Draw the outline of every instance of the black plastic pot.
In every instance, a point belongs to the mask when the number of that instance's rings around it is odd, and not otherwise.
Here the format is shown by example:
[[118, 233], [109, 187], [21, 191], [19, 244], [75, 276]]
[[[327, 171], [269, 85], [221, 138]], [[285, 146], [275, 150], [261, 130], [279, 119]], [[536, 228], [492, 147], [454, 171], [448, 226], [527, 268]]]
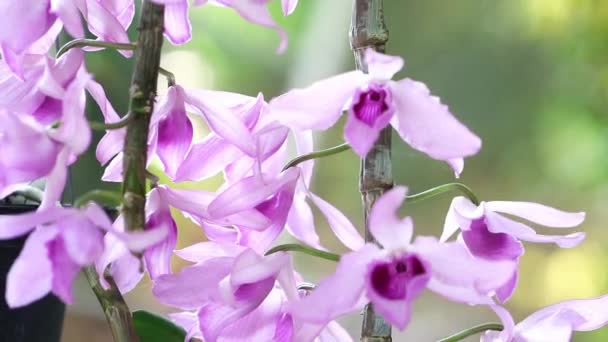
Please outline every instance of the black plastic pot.
[[[9, 309], [5, 301], [6, 280], [9, 269], [22, 250], [26, 237], [22, 237], [14, 240], [0, 240], [0, 342], [60, 342], [65, 310], [65, 304], [51, 294], [25, 307], [14, 309]], [[35, 210], [36, 205], [4, 204], [0, 204], [0, 215], [6, 215], [22, 213]]]

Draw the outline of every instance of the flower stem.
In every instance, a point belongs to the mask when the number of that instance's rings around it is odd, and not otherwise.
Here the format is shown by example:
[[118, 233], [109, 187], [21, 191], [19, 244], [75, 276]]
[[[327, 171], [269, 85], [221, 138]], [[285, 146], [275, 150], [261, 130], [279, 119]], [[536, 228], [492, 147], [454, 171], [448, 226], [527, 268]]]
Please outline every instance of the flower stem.
[[158, 77], [160, 66], [160, 58], [163, 40], [164, 12], [164, 7], [149, 0], [143, 2], [139, 23], [139, 34], [137, 44], [135, 65], [130, 90], [130, 96], [129, 111], [133, 118], [128, 124], [124, 147], [123, 170], [124, 174], [123, 189], [123, 202], [122, 211], [124, 215], [126, 231], [143, 230], [145, 225], [146, 177], [148, 129], [156, 95]]
[[164, 76], [167, 80], [168, 84], [168, 87], [174, 86], [176, 83], [176, 79], [174, 74], [165, 68], [159, 67], [159, 73]]
[[453, 342], [460, 341], [475, 334], [482, 333], [489, 330], [499, 331], [503, 331], [503, 325], [498, 323], [485, 323], [467, 329], [457, 333], [453, 335], [442, 339], [437, 342]]
[[136, 44], [130, 43], [119, 43], [82, 38], [80, 39], [75, 39], [70, 41], [64, 45], [58, 50], [56, 54], [56, 58], [58, 58], [73, 48], [90, 47], [97, 47], [112, 48], [118, 50], [136, 50]]
[[304, 253], [309, 255], [336, 262], [340, 260], [340, 255], [320, 250], [310, 247], [305, 246], [298, 244], [282, 244], [284, 245], [279, 245], [272, 248], [265, 253], [265, 255], [269, 255], [277, 252], [286, 251], [295, 251]]
[[416, 194], [410, 195], [406, 197], [406, 203], [414, 203], [422, 201], [450, 191], [460, 191], [476, 205], [480, 205], [480, 201], [471, 189], [465, 185], [461, 183], [447, 183]]
[[130, 310], [111, 276], [107, 275], [104, 276], [106, 281], [111, 287], [106, 290], [100, 283], [98, 274], [93, 266], [83, 268], [83, 272], [87, 279], [93, 291], [101, 305], [112, 333], [115, 342], [135, 342], [140, 340], [136, 334]]
[[89, 123], [90, 127], [95, 130], [103, 131], [106, 130], [112, 130], [119, 129], [125, 127], [134, 119], [134, 115], [132, 115], [131, 112], [128, 113], [118, 121], [110, 123], [90, 122]]
[[351, 147], [346, 143], [339, 145], [323, 150], [317, 151], [304, 155], [299, 156], [295, 158], [290, 161], [283, 167], [282, 171], [284, 171], [299, 164], [308, 160], [320, 158], [337, 154], [350, 149]]
[[84, 194], [75, 200], [74, 207], [80, 208], [87, 204], [88, 202], [93, 201], [103, 204], [113, 208], [120, 206], [121, 202], [121, 198], [120, 194], [113, 191], [103, 190], [92, 190]]

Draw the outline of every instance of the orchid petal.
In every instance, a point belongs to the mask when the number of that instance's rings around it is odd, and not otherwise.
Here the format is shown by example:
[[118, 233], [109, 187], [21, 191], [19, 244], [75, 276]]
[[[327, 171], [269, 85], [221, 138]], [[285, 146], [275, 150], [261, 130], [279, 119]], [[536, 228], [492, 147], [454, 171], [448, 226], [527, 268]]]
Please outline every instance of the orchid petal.
[[344, 245], [352, 250], [358, 250], [366, 243], [357, 230], [347, 217], [340, 211], [328, 202], [310, 192], [310, 197], [315, 204], [326, 218], [330, 227], [336, 236]]
[[282, 10], [284, 15], [287, 16], [288, 16], [293, 13], [298, 3], [298, 0], [281, 0]]
[[583, 212], [572, 213], [563, 211], [537, 203], [527, 202], [497, 201], [485, 202], [485, 208], [491, 211], [504, 213], [517, 216], [525, 219], [545, 226], [557, 228], [568, 228], [577, 226], [583, 222], [585, 218], [585, 213]]
[[297, 130], [307, 130], [311, 129], [322, 130], [327, 129], [335, 124], [341, 115], [343, 109], [355, 93], [355, 91], [365, 83], [367, 79], [366, 75], [359, 71], [352, 71], [316, 82], [306, 88], [292, 90], [270, 101], [268, 111], [273, 118], [291, 128]]
[[375, 203], [371, 211], [369, 218], [369, 222], [370, 232], [379, 243], [386, 249], [393, 250], [406, 248], [410, 244], [413, 233], [413, 223], [410, 217], [399, 219], [396, 215], [398, 209], [405, 199], [407, 192], [407, 188], [400, 186], [392, 189], [381, 196]]
[[244, 251], [245, 247], [233, 244], [219, 243], [212, 241], [204, 241], [206, 242], [201, 242], [176, 251], [175, 254], [181, 258], [188, 261], [199, 263], [203, 262], [209, 259], [221, 257], [235, 257], [239, 254]]
[[313, 214], [310, 206], [306, 203], [305, 196], [303, 195], [296, 194], [291, 208], [288, 215], [286, 228], [291, 235], [312, 247], [319, 249], [324, 249], [320, 243], [320, 239], [314, 228], [315, 227]]
[[165, 17], [164, 26], [165, 34], [171, 43], [175, 45], [180, 45], [188, 42], [191, 38], [191, 26], [188, 14], [188, 4], [187, 0], [182, 0], [182, 1], [170, 3], [165, 5]]
[[6, 302], [10, 308], [22, 307], [31, 303], [41, 298], [49, 292], [52, 288], [53, 277], [51, 260], [48, 258], [47, 243], [55, 237], [56, 231], [45, 226], [34, 231], [28, 238], [19, 256], [13, 264], [7, 275], [6, 294]]
[[169, 88], [166, 95], [157, 108], [158, 115], [164, 117], [160, 121], [158, 125], [157, 154], [163, 163], [168, 174], [174, 179], [176, 173], [191, 145], [193, 136], [193, 126], [186, 114], [184, 102], [184, 94], [181, 87], [174, 86]]
[[405, 79], [397, 82], [389, 82], [395, 107], [397, 120], [395, 127], [402, 138], [411, 146], [435, 159], [449, 161], [458, 158], [468, 157], [477, 153], [481, 147], [481, 140], [451, 114], [446, 106], [441, 103], [438, 98], [431, 95], [427, 87], [422, 83], [409, 79]]
[[51, 261], [53, 270], [52, 292], [65, 303], [69, 304], [73, 303], [73, 298], [72, 289], [73, 283], [80, 269], [80, 265], [73, 261], [66, 250], [65, 241], [61, 238], [57, 238], [47, 242], [48, 256]]
[[208, 303], [216, 294], [214, 288], [230, 271], [234, 258], [230, 257], [220, 257], [207, 260], [199, 264], [187, 267], [177, 273], [162, 275], [156, 278], [152, 290], [153, 294], [161, 303], [185, 309], [196, 309]]
[[[381, 254], [381, 251], [375, 245], [367, 244], [358, 251], [349, 253], [342, 256], [334, 274], [321, 281], [312, 293], [296, 302], [290, 303], [289, 310], [295, 318], [306, 322], [318, 324], [325, 324], [342, 315], [359, 309], [365, 286], [365, 276], [368, 263]], [[315, 311], [310, 309], [315, 307]]]
[[271, 15], [265, 1], [236, 0], [232, 0], [231, 5], [239, 14], [243, 18], [252, 23], [273, 29], [279, 34], [280, 40], [280, 44], [276, 51], [278, 53], [283, 53], [287, 47], [287, 35], [284, 29], [277, 25]]
[[24, 235], [33, 230], [36, 226], [58, 220], [70, 214], [71, 211], [54, 206], [34, 212], [12, 215], [0, 215], [0, 239], [4, 240], [11, 239]]
[[293, 168], [285, 171], [277, 180], [267, 183], [263, 183], [259, 177], [254, 176], [245, 178], [239, 182], [233, 185], [217, 196], [217, 198], [210, 203], [208, 208], [209, 214], [212, 218], [221, 218], [238, 212], [246, 209], [250, 209], [258, 205], [285, 185], [296, 180], [299, 175], [299, 169]]
[[473, 304], [487, 304], [492, 302], [489, 296], [499, 288], [509, 281], [516, 270], [516, 262], [508, 260], [489, 261], [471, 256], [464, 246], [458, 242], [439, 243], [435, 238], [427, 237], [418, 237], [412, 246], [412, 251], [418, 254], [421, 258], [430, 264], [432, 275], [428, 288], [452, 300]]
[[365, 62], [368, 68], [368, 72], [373, 79], [383, 81], [387, 81], [392, 79], [394, 75], [402, 69], [404, 65], [404, 62], [402, 58], [398, 56], [392, 56], [377, 52], [371, 48], [367, 48], [365, 52]]
[[219, 136], [238, 147], [244, 152], [251, 156], [256, 156], [255, 140], [246, 126], [232, 113], [228, 109], [202, 97], [196, 96], [195, 92], [185, 91], [185, 98], [186, 102], [194, 106], [205, 119], [213, 131]]
[[547, 235], [537, 234], [535, 230], [524, 224], [510, 219], [494, 212], [487, 212], [485, 218], [487, 225], [489, 231], [495, 233], [505, 233], [524, 241], [543, 243], [554, 243], [560, 247], [565, 248], [571, 248], [576, 246], [584, 240], [585, 234], [580, 232], [566, 235]]

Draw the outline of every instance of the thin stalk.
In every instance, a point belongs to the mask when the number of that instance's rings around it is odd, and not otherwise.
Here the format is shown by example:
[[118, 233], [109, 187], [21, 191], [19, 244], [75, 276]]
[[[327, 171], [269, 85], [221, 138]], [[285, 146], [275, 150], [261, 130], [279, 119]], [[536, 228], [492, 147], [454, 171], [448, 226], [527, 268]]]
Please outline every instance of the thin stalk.
[[130, 43], [121, 43], [102, 41], [90, 39], [80, 38], [82, 39], [75, 39], [70, 41], [64, 45], [58, 50], [56, 54], [56, 58], [58, 58], [73, 48], [91, 47], [95, 47], [112, 48], [118, 50], [136, 50], [136, 44]]
[[447, 183], [416, 194], [410, 195], [406, 197], [406, 203], [414, 203], [422, 201], [450, 191], [459, 191], [463, 193], [468, 199], [476, 205], [480, 205], [480, 201], [471, 189], [465, 185], [461, 183]]
[[[368, 216], [375, 201], [387, 190], [393, 186], [391, 151], [391, 137], [392, 129], [388, 126], [380, 132], [379, 137], [366, 157], [362, 159], [360, 170], [359, 185], [363, 203], [365, 223], [365, 241], [376, 242], [369, 230]], [[364, 53], [367, 48], [371, 48], [383, 53], [388, 39], [388, 31], [384, 22], [383, 0], [353, 0], [353, 7], [350, 32], [350, 42], [354, 55], [357, 68], [364, 72], [368, 71], [365, 62]], [[381, 316], [376, 314], [372, 304], [368, 304], [364, 309], [361, 336], [361, 342], [391, 342], [391, 327]]]
[[90, 127], [95, 130], [103, 131], [106, 130], [113, 130], [123, 128], [127, 126], [133, 120], [135, 116], [133, 115], [130, 112], [128, 113], [118, 121], [110, 123], [90, 122], [89, 123]]
[[502, 331], [504, 328], [502, 324], [496, 323], [485, 323], [470, 328], [457, 333], [448, 337], [442, 339], [437, 342], [453, 342], [460, 341], [466, 338], [474, 335], [480, 333], [490, 330], [498, 331]]
[[168, 87], [174, 86], [176, 83], [176, 79], [174, 74], [168, 70], [164, 68], [160, 67], [159, 69], [159, 73], [162, 75], [167, 79]]
[[113, 191], [103, 190], [92, 190], [79, 197], [74, 201], [74, 207], [82, 207], [91, 201], [94, 201], [107, 206], [114, 208], [120, 206], [121, 202], [121, 197], [119, 193]]
[[105, 278], [106, 282], [110, 285], [110, 289], [104, 289], [99, 280], [98, 274], [93, 266], [83, 268], [83, 272], [86, 277], [102, 308], [112, 333], [113, 338], [115, 342], [138, 342], [139, 338], [135, 331], [132, 316], [130, 310], [112, 278], [108, 277]]
[[132, 79], [130, 90], [130, 100], [129, 111], [133, 118], [127, 127], [127, 132], [123, 151], [124, 155], [123, 164], [124, 175], [123, 188], [123, 202], [122, 211], [124, 215], [126, 231], [144, 230], [145, 221], [146, 174], [148, 130], [155, 99], [158, 76], [160, 68], [160, 58], [163, 40], [164, 7], [149, 0], [144, 0], [139, 23], [139, 34], [137, 43], [135, 68]]
[[284, 245], [279, 245], [272, 248], [265, 253], [265, 255], [269, 255], [275, 253], [283, 251], [295, 251], [303, 253], [320, 258], [336, 262], [340, 260], [340, 255], [316, 249], [298, 244], [282, 244]]
[[299, 156], [295, 158], [290, 161], [283, 167], [282, 171], [284, 171], [299, 164], [308, 160], [320, 158], [337, 154], [350, 149], [351, 147], [346, 143], [339, 145], [324, 150], [318, 151], [313, 152], [308, 154]]

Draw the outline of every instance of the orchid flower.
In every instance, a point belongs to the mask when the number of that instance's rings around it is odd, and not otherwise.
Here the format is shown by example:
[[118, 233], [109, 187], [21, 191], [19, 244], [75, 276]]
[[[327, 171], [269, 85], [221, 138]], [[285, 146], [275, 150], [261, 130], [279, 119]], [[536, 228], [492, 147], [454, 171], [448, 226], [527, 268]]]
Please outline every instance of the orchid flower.
[[[150, 124], [150, 132], [148, 142], [148, 161], [156, 153], [162, 161], [166, 171], [171, 178], [175, 178], [181, 164], [187, 157], [192, 144], [193, 130], [192, 124], [186, 113], [187, 109], [205, 119], [212, 131], [220, 137], [248, 155], [255, 156], [257, 152], [253, 138], [249, 130], [245, 125], [231, 109], [226, 107], [222, 97], [217, 98], [213, 96], [215, 92], [209, 91], [201, 94], [195, 90], [186, 90], [177, 84], [170, 87], [155, 108]], [[103, 165], [111, 160], [102, 179], [106, 181], [120, 181], [122, 177], [122, 146], [126, 132], [126, 127], [118, 130], [108, 131], [99, 143], [96, 153], [98, 159]], [[260, 111], [256, 104], [264, 99], [260, 95], [253, 103], [249, 103], [246, 108], [237, 108], [242, 111]], [[114, 112], [108, 110], [105, 114], [105, 122], [110, 123], [119, 121], [120, 117]]]
[[226, 327], [236, 320], [249, 314], [262, 303], [273, 288], [276, 280], [282, 272], [286, 272], [291, 261], [289, 254], [279, 253], [264, 257], [250, 249], [231, 244], [225, 245], [208, 242], [193, 246], [181, 251], [176, 251], [177, 255], [187, 260], [198, 262], [185, 268], [179, 273], [159, 276], [154, 282], [153, 291], [156, 298], [162, 303], [188, 310], [196, 309], [201, 320], [200, 327], [206, 341], [216, 341]]
[[180, 258], [197, 263], [176, 274], [161, 276], [154, 283], [153, 292], [160, 302], [195, 312], [181, 312], [170, 316], [189, 332], [189, 337], [199, 337], [209, 342], [220, 341], [224, 342], [248, 340], [255, 341], [311, 341], [319, 335], [319, 341], [330, 341], [329, 336], [340, 337], [339, 341], [350, 341], [347, 333], [333, 321], [327, 326], [306, 324], [293, 320], [286, 310], [288, 300], [305, 295], [297, 292], [296, 277], [289, 255], [280, 253], [262, 257], [251, 249], [236, 245], [211, 242], [202, 242], [175, 252]]
[[81, 267], [93, 264], [103, 252], [103, 233], [108, 231], [124, 241], [130, 250], [141, 251], [163, 239], [167, 233], [164, 229], [149, 233], [126, 233], [114, 231], [110, 221], [104, 211], [97, 204], [92, 203], [81, 210], [72, 208], [50, 207], [34, 212], [24, 214], [0, 217], [0, 239], [10, 239], [29, 234], [23, 249], [8, 273], [7, 283], [6, 300], [10, 307], [19, 307], [27, 305], [51, 292], [67, 303], [72, 303], [72, 283]]
[[335, 273], [321, 282], [311, 294], [292, 305], [291, 312], [294, 317], [310, 323], [324, 324], [344, 314], [360, 309], [367, 302], [371, 302], [376, 312], [383, 316], [386, 321], [402, 330], [407, 326], [411, 316], [411, 304], [426, 288], [451, 300], [471, 304], [492, 304], [491, 295], [513, 276], [516, 264], [511, 261], [491, 261], [473, 258], [461, 244], [455, 242], [449, 243], [440, 243], [433, 237], [419, 237], [412, 243], [413, 228], [411, 218], [398, 219], [395, 214], [407, 191], [405, 187], [395, 187], [378, 199], [372, 209], [369, 219], [370, 231], [376, 239], [386, 249], [382, 249], [370, 243], [358, 250], [342, 256]]
[[[48, 0], [24, 0], [20, 1], [3, 1], [0, 5], [0, 12], [2, 16], [0, 23], [0, 50], [2, 58], [19, 77], [23, 76], [22, 62], [28, 53], [46, 54], [63, 27], [72, 37], [81, 38], [85, 36], [81, 16], [87, 22], [88, 30], [101, 40], [115, 42], [128, 43], [129, 41], [126, 31], [133, 19], [135, 7], [133, 0], [62, 0], [58, 1]], [[124, 51], [123, 55], [128, 56], [130, 52]]]
[[385, 55], [368, 48], [364, 57], [370, 74], [359, 71], [347, 72], [315, 83], [305, 89], [295, 89], [270, 101], [269, 111], [280, 122], [296, 130], [324, 130], [335, 125], [345, 107], [348, 113], [343, 137], [362, 158], [367, 154], [378, 137], [381, 130], [390, 124], [395, 128], [403, 140], [415, 149], [427, 154], [432, 158], [448, 162], [458, 176], [463, 168], [463, 158], [477, 153], [481, 146], [481, 140], [453, 117], [446, 106], [442, 104], [438, 98], [431, 95], [427, 87], [422, 83], [408, 78], [398, 81], [390, 80], [403, 66], [404, 62], [400, 57]]
[[[493, 260], [517, 260], [525, 252], [521, 241], [540, 243], [553, 243], [563, 248], [571, 248], [576, 246], [584, 240], [586, 233], [580, 232], [565, 235], [547, 235], [539, 234], [533, 229], [527, 225], [503, 216], [498, 212], [522, 218], [541, 225], [556, 228], [567, 228], [574, 227], [582, 223], [585, 217], [585, 212], [572, 213], [564, 212], [541, 204], [528, 202], [493, 201], [481, 203], [477, 206], [465, 197], [455, 197], [452, 202], [446, 217], [443, 231], [440, 241], [447, 241], [460, 227], [462, 240], [470, 252], [477, 257]], [[511, 295], [516, 285], [517, 275], [507, 285], [497, 293], [499, 299], [504, 303]]]
[[[271, 0], [193, 0], [193, 6], [201, 6], [208, 3], [232, 8], [243, 18], [252, 23], [276, 30], [280, 37], [281, 41], [277, 53], [283, 53], [287, 46], [287, 35], [283, 28], [276, 24], [266, 4]], [[153, 0], [154, 2], [165, 5], [165, 34], [170, 41], [177, 46], [188, 42], [191, 38], [191, 26], [188, 15], [189, 6], [187, 0]], [[296, 8], [298, 0], [281, 0], [283, 14], [286, 16], [290, 15]]]
[[[13, 91], [3, 93], [0, 97], [0, 109], [4, 109], [0, 115], [0, 139], [8, 157], [1, 162], [0, 196], [10, 193], [10, 187], [46, 176], [48, 180], [43, 205], [52, 204], [59, 199], [64, 186], [68, 165], [74, 162], [76, 157], [86, 151], [91, 139], [91, 132], [85, 115], [86, 89], [104, 112], [112, 110], [101, 86], [92, 80], [83, 65], [84, 60], [82, 51], [72, 50], [56, 60], [44, 55], [28, 55], [25, 60], [24, 79], [19, 79], [11, 73], [6, 64], [0, 62], [0, 86]], [[25, 143], [36, 147], [35, 153], [29, 154], [20, 152]]]
[[538, 342], [542, 341], [561, 342], [569, 342], [573, 331], [590, 331], [598, 329], [608, 324], [608, 294], [597, 298], [570, 300], [548, 306], [532, 314], [516, 325], [509, 313], [504, 307], [494, 305], [492, 307], [503, 323], [504, 330], [500, 332], [488, 331], [481, 337], [481, 342]]

